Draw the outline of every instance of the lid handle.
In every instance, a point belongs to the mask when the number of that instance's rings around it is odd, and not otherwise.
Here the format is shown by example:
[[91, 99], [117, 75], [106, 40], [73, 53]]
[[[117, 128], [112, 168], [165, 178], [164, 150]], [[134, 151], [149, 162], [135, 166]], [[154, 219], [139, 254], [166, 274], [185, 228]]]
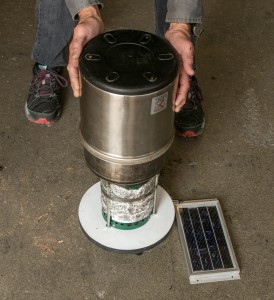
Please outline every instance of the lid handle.
[[114, 44], [118, 41], [117, 40], [114, 35], [110, 34], [112, 33], [107, 33], [104, 35], [104, 39], [110, 44]]
[[174, 59], [174, 55], [171, 53], [162, 53], [158, 55], [158, 59], [162, 61], [167, 61], [172, 60]]
[[101, 60], [101, 56], [98, 54], [94, 54], [88, 53], [85, 55], [85, 59], [88, 61], [99, 61]]
[[112, 72], [106, 76], [106, 81], [110, 83], [115, 81], [120, 77], [119, 73], [118, 73], [114, 71], [115, 72]]

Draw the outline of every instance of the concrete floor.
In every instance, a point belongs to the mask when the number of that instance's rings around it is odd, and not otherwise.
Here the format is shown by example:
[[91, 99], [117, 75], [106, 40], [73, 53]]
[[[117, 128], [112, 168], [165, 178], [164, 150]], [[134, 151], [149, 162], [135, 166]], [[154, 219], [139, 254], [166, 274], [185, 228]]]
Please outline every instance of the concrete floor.
[[[217, 0], [205, 1], [205, 31], [198, 43], [197, 52], [198, 70], [197, 74], [205, 97], [204, 107], [207, 123], [203, 137], [195, 140], [176, 139], [169, 154], [169, 162], [164, 169], [160, 178], [160, 183], [174, 199], [186, 200], [216, 197], [220, 200], [241, 270], [241, 280], [191, 286], [188, 281], [188, 276], [175, 224], [167, 239], [158, 246], [140, 256], [113, 253], [101, 249], [89, 242], [79, 228], [77, 213], [79, 202], [86, 190], [98, 180], [86, 166], [78, 134], [79, 107], [70, 90], [66, 90], [65, 108], [61, 121], [51, 128], [32, 125], [26, 120], [23, 109], [31, 77], [31, 66], [30, 54], [34, 33], [34, 0], [1, 0], [0, 9], [0, 76], [1, 80], [0, 181], [0, 299], [38, 299], [70, 300], [97, 299], [135, 300], [198, 299], [274, 299], [273, 266], [274, 241], [273, 237], [274, 181], [274, 91], [273, 87], [274, 69], [274, 6], [271, 0], [261, 1]], [[150, 7], [145, 0], [136, 1], [106, 0], [104, 15], [107, 29], [130, 28], [153, 31], [153, 19]]]

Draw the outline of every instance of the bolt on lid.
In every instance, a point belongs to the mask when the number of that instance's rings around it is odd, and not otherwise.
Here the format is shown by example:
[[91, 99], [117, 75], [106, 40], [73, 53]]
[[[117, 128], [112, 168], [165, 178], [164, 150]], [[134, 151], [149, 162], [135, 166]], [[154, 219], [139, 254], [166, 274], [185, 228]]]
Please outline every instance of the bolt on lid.
[[107, 92], [124, 95], [140, 95], [155, 92], [167, 86], [174, 81], [178, 73], [178, 57], [176, 52], [172, 46], [156, 35], [147, 32], [134, 30], [115, 30], [100, 35], [92, 39], [84, 48], [80, 58], [80, 71], [83, 77], [91, 84]]

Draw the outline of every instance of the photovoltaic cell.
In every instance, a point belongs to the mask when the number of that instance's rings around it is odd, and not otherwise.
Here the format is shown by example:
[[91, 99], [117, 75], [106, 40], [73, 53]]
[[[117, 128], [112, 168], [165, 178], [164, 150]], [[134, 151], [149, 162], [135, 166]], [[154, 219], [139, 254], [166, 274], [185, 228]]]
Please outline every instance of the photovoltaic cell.
[[199, 206], [201, 207], [187, 208], [180, 209], [180, 214], [182, 222], [192, 267], [193, 272], [208, 271], [227, 269], [234, 267], [228, 246], [226, 240], [218, 212], [217, 207], [213, 206]]
[[196, 200], [180, 202], [175, 200], [177, 222], [180, 240], [184, 251], [189, 274], [189, 279], [191, 284], [231, 280], [240, 279], [240, 271], [229, 235], [218, 199], [205, 199], [203, 200]]

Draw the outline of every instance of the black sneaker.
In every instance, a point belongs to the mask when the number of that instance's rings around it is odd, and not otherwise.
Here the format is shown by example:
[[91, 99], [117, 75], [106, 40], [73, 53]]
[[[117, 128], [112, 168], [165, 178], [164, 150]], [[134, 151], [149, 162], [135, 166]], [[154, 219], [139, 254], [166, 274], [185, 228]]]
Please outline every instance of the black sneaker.
[[33, 70], [33, 78], [29, 92], [29, 96], [25, 105], [25, 112], [28, 120], [34, 123], [40, 124], [51, 125], [59, 119], [62, 113], [61, 94], [60, 92], [61, 88], [67, 86], [67, 82], [65, 78], [61, 76], [64, 67], [49, 68], [35, 63]]
[[201, 135], [203, 131], [205, 124], [205, 119], [204, 114], [201, 103], [203, 100], [202, 92], [197, 83], [197, 79], [193, 75], [190, 79], [190, 87], [187, 98], [186, 102], [179, 112], [175, 114], [175, 125], [176, 131], [177, 136], [186, 137], [195, 137]]

